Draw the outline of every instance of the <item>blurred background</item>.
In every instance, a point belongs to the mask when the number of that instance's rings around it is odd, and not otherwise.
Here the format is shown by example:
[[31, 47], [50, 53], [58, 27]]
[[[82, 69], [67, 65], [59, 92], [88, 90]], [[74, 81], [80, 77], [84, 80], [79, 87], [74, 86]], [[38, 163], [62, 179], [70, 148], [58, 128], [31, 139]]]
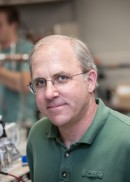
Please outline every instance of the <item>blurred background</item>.
[[22, 154], [26, 152], [21, 152], [21, 148], [25, 148], [26, 137], [30, 128], [41, 116], [36, 106], [34, 96], [29, 91], [27, 85], [30, 80], [28, 62], [29, 54], [34, 44], [43, 37], [53, 34], [59, 34], [77, 37], [87, 44], [92, 53], [99, 72], [98, 80], [99, 86], [96, 92], [96, 96], [102, 98], [105, 103], [112, 108], [125, 114], [130, 115], [130, 0], [59, 0], [0, 0], [0, 113], [7, 124], [14, 122], [18, 127], [18, 132], [9, 128], [17, 127], [11, 125], [7, 127], [7, 132], [8, 136], [13, 135], [13, 140], [15, 144], [22, 138], [23, 146], [19, 149]]

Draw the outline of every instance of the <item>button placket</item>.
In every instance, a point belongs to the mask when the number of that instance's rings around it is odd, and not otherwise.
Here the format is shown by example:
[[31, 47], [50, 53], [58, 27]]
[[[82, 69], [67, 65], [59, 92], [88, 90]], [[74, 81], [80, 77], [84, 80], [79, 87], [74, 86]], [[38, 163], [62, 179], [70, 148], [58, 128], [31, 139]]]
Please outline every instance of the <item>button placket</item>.
[[66, 152], [65, 156], [68, 157], [70, 156], [70, 153], [68, 152]]
[[67, 172], [63, 172], [62, 175], [63, 177], [67, 177]]
[[61, 172], [60, 175], [60, 179], [64, 180], [63, 179], [66, 181], [67, 180], [68, 181], [70, 177], [70, 172], [72, 160], [72, 156], [74, 155], [70, 155], [70, 151], [69, 150], [65, 150], [67, 151], [64, 151], [64, 153], [62, 157], [61, 170], [60, 168]]

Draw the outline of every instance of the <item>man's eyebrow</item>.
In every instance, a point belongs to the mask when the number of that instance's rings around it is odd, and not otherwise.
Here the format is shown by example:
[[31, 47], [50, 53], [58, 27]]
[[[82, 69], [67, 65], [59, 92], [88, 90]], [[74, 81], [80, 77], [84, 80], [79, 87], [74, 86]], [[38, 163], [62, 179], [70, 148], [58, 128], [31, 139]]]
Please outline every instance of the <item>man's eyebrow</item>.
[[66, 75], [70, 75], [70, 73], [64, 71], [60, 71], [60, 72], [54, 74], [53, 77], [64, 74]]
[[32, 80], [35, 81], [36, 81], [40, 79], [44, 79], [45, 81], [45, 78], [43, 77], [37, 77]]
[[[51, 77], [56, 77], [56, 76], [64, 74], [62, 75], [66, 74], [64, 75], [70, 75], [70, 73], [63, 71], [61, 71], [56, 73]], [[43, 77], [37, 77], [33, 79], [33, 81], [41, 79], [43, 79], [47, 80]]]

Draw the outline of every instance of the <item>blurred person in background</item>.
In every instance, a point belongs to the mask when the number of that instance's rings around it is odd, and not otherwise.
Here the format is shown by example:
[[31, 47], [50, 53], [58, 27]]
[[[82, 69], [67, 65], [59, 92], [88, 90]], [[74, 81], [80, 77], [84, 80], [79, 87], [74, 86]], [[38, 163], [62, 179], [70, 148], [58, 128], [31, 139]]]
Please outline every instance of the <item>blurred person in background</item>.
[[[33, 123], [35, 120], [35, 103], [33, 95], [30, 94], [28, 88], [27, 89], [27, 84], [30, 79], [30, 75], [29, 71], [28, 64], [23, 61], [16, 61], [7, 60], [9, 61], [4, 62], [4, 64], [0, 64], [0, 111], [4, 118], [6, 122], [11, 122], [31, 120]], [[20, 21], [19, 14], [16, 8], [12, 7], [1, 6], [0, 9], [0, 53], [3, 54], [9, 55], [14, 54], [29, 54], [33, 46], [32, 43], [26, 40], [21, 39], [18, 35], [19, 25], [20, 27]], [[0, 63], [2, 63], [2, 61], [0, 61]]]

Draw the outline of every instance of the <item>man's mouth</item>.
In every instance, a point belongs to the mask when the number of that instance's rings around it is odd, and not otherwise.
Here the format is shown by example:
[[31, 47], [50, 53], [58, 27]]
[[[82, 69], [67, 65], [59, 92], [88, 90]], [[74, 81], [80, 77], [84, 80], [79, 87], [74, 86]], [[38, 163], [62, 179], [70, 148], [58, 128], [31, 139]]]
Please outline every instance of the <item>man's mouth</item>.
[[50, 105], [46, 108], [53, 108], [63, 106], [67, 104], [58, 104], [56, 105]]
[[65, 106], [67, 104], [65, 103], [61, 104], [51, 104], [47, 106], [47, 109], [51, 110], [52, 108], [52, 110], [55, 109], [59, 109]]

